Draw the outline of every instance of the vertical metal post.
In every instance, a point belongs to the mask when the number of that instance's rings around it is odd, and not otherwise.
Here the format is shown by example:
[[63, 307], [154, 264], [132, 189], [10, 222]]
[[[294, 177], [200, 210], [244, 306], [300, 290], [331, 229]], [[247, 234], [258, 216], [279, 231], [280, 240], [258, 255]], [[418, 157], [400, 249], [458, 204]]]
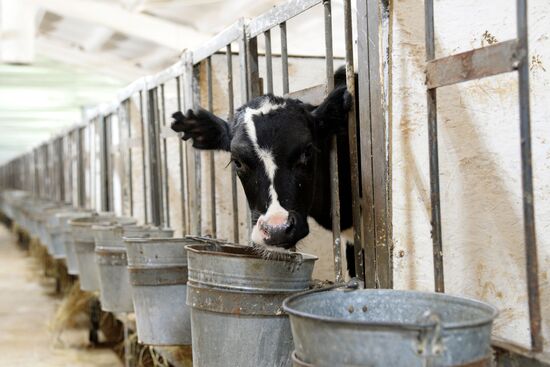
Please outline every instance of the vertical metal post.
[[239, 54], [240, 66], [239, 64], [240, 72], [240, 90], [241, 94], [240, 99], [240, 103], [244, 104], [248, 101], [249, 97], [248, 79], [247, 54], [247, 38], [246, 25], [242, 21], [242, 36], [239, 40]]
[[[217, 236], [216, 211], [216, 185], [215, 162], [215, 155], [214, 151], [209, 151], [208, 153], [210, 164], [210, 190], [211, 212], [211, 221], [212, 235], [215, 239]], [[212, 62], [211, 57], [206, 58], [207, 94], [207, 98], [208, 110], [213, 113], [213, 91]]]
[[33, 154], [34, 174], [34, 196], [39, 198], [40, 194], [40, 188], [39, 169], [38, 150], [39, 149], [35, 148], [32, 153]]
[[65, 192], [65, 178], [64, 165], [65, 159], [64, 161], [63, 141], [63, 137], [58, 138], [58, 149], [57, 154], [58, 166], [58, 170], [59, 188], [60, 196], [59, 198], [61, 202], [65, 202], [66, 201]]
[[148, 121], [147, 138], [149, 150], [148, 154], [149, 158], [149, 171], [150, 187], [151, 209], [151, 220], [154, 225], [159, 226], [163, 223], [162, 203], [163, 197], [162, 192], [162, 188], [160, 156], [158, 133], [158, 125], [159, 119], [157, 86], [147, 91], [148, 96], [147, 111]]
[[[429, 136], [430, 175], [432, 230], [435, 292], [444, 292], [444, 278], [441, 224], [440, 199], [439, 172], [438, 147], [437, 122], [437, 112], [436, 89], [429, 89], [427, 93], [428, 124]], [[426, 57], [427, 61], [433, 60], [435, 56], [434, 23], [434, 13], [433, 0], [425, 0]]]
[[143, 183], [142, 181], [143, 189], [144, 222], [148, 223], [148, 208], [147, 197], [148, 199], [147, 190], [147, 177], [146, 173], [147, 165], [146, 145], [145, 130], [145, 120], [144, 115], [145, 111], [144, 106], [144, 92], [140, 90], [139, 94], [140, 116], [141, 141], [142, 155], [142, 175]]
[[535, 224], [532, 159], [530, 112], [529, 83], [528, 40], [527, 5], [527, 0], [517, 0], [516, 4], [517, 10], [517, 18], [518, 52], [519, 59], [518, 72], [520, 113], [520, 126], [521, 148], [523, 204], [526, 262], [531, 341], [531, 346], [534, 351], [541, 352], [543, 347], [538, 271], [538, 261]]
[[272, 61], [272, 57], [271, 36], [271, 32], [272, 31], [268, 30], [264, 32], [265, 43], [266, 75], [267, 93], [273, 94], [273, 80]]
[[123, 103], [123, 110], [125, 113], [124, 117], [127, 125], [127, 137], [128, 141], [127, 148], [127, 152], [128, 158], [127, 162], [128, 168], [128, 185], [129, 195], [128, 193], [130, 216], [134, 215], [133, 189], [133, 174], [132, 151], [132, 129], [131, 108], [131, 104], [130, 99], [126, 99]]
[[359, 161], [357, 143], [357, 129], [356, 116], [355, 93], [355, 73], [353, 63], [353, 45], [351, 0], [344, 0], [344, 16], [345, 40], [346, 85], [351, 97], [351, 108], [348, 117], [348, 129], [350, 157], [352, 200], [352, 210], [354, 241], [354, 255], [356, 272], [360, 278], [364, 278], [363, 259], [360, 224], [361, 222], [361, 216], [359, 188]]
[[[167, 155], [167, 143], [166, 136], [160, 134], [161, 129], [158, 129], [159, 136], [162, 136], [163, 144], [163, 162], [162, 169], [163, 173], [162, 177], [163, 181], [164, 203], [164, 224], [168, 227], [170, 227], [170, 210], [169, 187], [169, 175]], [[161, 84], [161, 105], [162, 113], [161, 118], [163, 127], [166, 127], [166, 110], [165, 95], [164, 84]]]
[[[188, 177], [185, 170], [186, 164], [184, 164], [184, 158], [186, 161], [187, 153], [184, 157], [184, 145], [180, 135], [180, 139], [178, 139], [179, 163], [180, 188], [181, 198], [182, 231], [183, 235], [189, 234], [190, 228], [187, 218], [186, 203], [189, 203], [189, 198], [187, 180]], [[177, 105], [178, 111], [182, 111], [182, 89], [181, 76], [176, 77], [177, 97]]]
[[248, 81], [249, 93], [248, 98], [251, 99], [260, 95], [261, 94], [260, 85], [259, 75], [258, 54], [257, 37], [252, 38], [248, 39], [247, 46], [247, 53]]
[[287, 33], [286, 22], [284, 22], [279, 25], [280, 29], [281, 47], [281, 53], [282, 75], [282, 80], [283, 94], [285, 95], [289, 93], [289, 83], [288, 64], [288, 60], [287, 37]]
[[376, 288], [377, 284], [376, 280], [377, 276], [374, 225], [374, 205], [372, 149], [372, 125], [370, 99], [371, 99], [370, 86], [369, 43], [367, 1], [357, 1], [357, 20], [358, 48], [357, 52], [358, 60], [365, 60], [368, 62], [358, 62], [358, 70], [359, 100], [365, 102], [359, 104], [359, 112], [361, 164], [362, 218], [363, 260], [365, 288]]
[[79, 128], [77, 131], [77, 179], [77, 186], [78, 190], [77, 197], [77, 203], [80, 208], [84, 208], [86, 205], [86, 185], [84, 167], [84, 128]]
[[[331, 137], [330, 163], [331, 204], [332, 218], [333, 250], [335, 279], [336, 283], [342, 282], [344, 278], [342, 268], [340, 214], [339, 179], [337, 144], [337, 136]], [[325, 52], [327, 91], [327, 95], [334, 87], [334, 73], [333, 56], [332, 33], [332, 12], [330, 0], [323, 1], [324, 9]]]
[[[197, 150], [194, 150], [195, 158], [195, 204], [197, 212], [196, 233], [200, 235], [202, 234], [202, 193], [201, 189], [202, 183], [202, 161], [201, 152]], [[199, 88], [199, 68], [192, 64], [191, 71], [191, 88], [192, 92], [191, 96], [193, 108], [199, 104], [200, 95]]]
[[[232, 202], [233, 224], [233, 242], [238, 243], [239, 241], [239, 223], [238, 200], [237, 182], [236, 171], [234, 165], [231, 165], [231, 182]], [[228, 106], [228, 121], [232, 120], [234, 116], [234, 102], [233, 79], [233, 72], [232, 55], [231, 44], [226, 45], [227, 77], [227, 84]]]
[[108, 123], [109, 116], [99, 116], [99, 122], [100, 152], [99, 151], [100, 158], [100, 175], [101, 211], [108, 211], [112, 209], [110, 205], [110, 197], [109, 193], [111, 178], [110, 180], [109, 164], [110, 146], [109, 142]]

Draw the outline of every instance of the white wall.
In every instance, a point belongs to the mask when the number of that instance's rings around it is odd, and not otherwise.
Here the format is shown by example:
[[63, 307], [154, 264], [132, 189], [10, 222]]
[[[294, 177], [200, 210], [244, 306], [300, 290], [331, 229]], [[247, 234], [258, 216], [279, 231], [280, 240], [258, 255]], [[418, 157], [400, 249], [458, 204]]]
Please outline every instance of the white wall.
[[[439, 144], [445, 277], [447, 293], [471, 296], [494, 304], [501, 311], [494, 330], [495, 335], [529, 347], [529, 337], [522, 212], [517, 75], [513, 73], [488, 79], [440, 89], [438, 93]], [[400, 0], [393, 2], [392, 18], [393, 46], [391, 125], [392, 141], [394, 272], [395, 288], [433, 290], [433, 267], [430, 231], [429, 168], [424, 66], [425, 62], [423, 0]], [[531, 103], [536, 217], [539, 257], [543, 327], [548, 347], [550, 338], [550, 289], [548, 281], [550, 262], [550, 236], [547, 232], [550, 222], [550, 198], [547, 191], [550, 186], [550, 136], [548, 87], [550, 76], [546, 69], [550, 62], [549, 22], [550, 4], [544, 0], [533, 0], [529, 4]], [[484, 46], [495, 39], [501, 41], [515, 38], [515, 0], [463, 1], [440, 0], [435, 2], [435, 30], [437, 57]]]

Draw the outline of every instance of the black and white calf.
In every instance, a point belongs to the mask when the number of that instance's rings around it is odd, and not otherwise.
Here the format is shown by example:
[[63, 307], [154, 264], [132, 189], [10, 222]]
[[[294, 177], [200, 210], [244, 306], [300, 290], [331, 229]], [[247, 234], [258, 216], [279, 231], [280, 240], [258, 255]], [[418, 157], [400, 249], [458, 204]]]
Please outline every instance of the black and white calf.
[[[332, 229], [329, 157], [331, 136], [336, 135], [338, 140], [341, 216], [341, 229], [352, 227], [351, 192], [349, 150], [347, 131], [347, 117], [351, 104], [351, 97], [343, 83], [343, 68], [335, 74], [336, 87], [319, 106], [313, 106], [294, 99], [265, 95], [251, 100], [236, 111], [233, 121], [228, 122], [201, 108], [195, 111], [189, 110], [185, 115], [180, 112], [173, 113], [172, 130], [183, 133], [183, 140], [193, 139], [193, 147], [198, 149], [223, 150], [230, 152], [232, 162], [243, 186], [252, 215], [252, 230], [251, 241], [258, 246], [278, 251], [293, 247], [310, 232], [306, 217], [311, 217], [325, 228]], [[350, 275], [354, 276], [352, 252], [349, 245], [347, 255]]]

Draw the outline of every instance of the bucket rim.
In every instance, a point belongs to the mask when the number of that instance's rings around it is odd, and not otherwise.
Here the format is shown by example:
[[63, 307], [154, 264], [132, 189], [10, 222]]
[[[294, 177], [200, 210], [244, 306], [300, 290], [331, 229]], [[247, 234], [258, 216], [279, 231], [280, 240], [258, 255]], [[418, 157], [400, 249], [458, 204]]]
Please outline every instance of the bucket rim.
[[86, 216], [70, 219], [69, 223], [72, 227], [76, 227], [91, 228], [98, 225], [105, 224], [110, 225], [115, 225], [119, 224], [123, 226], [128, 225], [134, 224], [138, 221], [133, 217], [121, 216], [117, 216], [113, 213], [101, 213], [97, 215]]
[[[284, 312], [292, 316], [335, 324], [339, 324], [385, 328], [397, 328], [415, 330], [423, 330], [435, 327], [435, 323], [424, 323], [426, 324], [417, 323], [379, 322], [354, 320], [318, 315], [309, 312], [299, 311], [291, 307], [291, 303], [301, 298], [325, 291], [336, 291], [337, 287], [329, 287], [302, 292], [289, 297], [284, 300], [282, 305]], [[478, 300], [470, 297], [456, 296], [442, 293], [411, 290], [379, 289], [349, 289], [344, 292], [368, 292], [378, 294], [416, 294], [430, 297], [445, 298], [463, 304], [480, 308], [489, 311], [487, 315], [471, 321], [445, 322], [441, 321], [441, 327], [446, 330], [468, 328], [492, 323], [499, 313], [498, 309], [490, 304]]]
[[[211, 246], [219, 247], [223, 247], [240, 250], [245, 249], [248, 251], [253, 251], [253, 247], [244, 245], [228, 243], [222, 244], [215, 243], [211, 244], [205, 243], [203, 244], [198, 244], [188, 245], [185, 247], [187, 251], [193, 253], [201, 255], [208, 255], [222, 257], [248, 258], [253, 259], [264, 260], [262, 257], [256, 254], [237, 253], [233, 253], [221, 252], [213, 250], [205, 250], [201, 249], [203, 248]], [[319, 260], [317, 256], [311, 254], [299, 252], [295, 252], [296, 254], [300, 254], [304, 261], [314, 261]], [[287, 262], [287, 260], [281, 259], [270, 259], [270, 261], [278, 261]]]
[[186, 238], [176, 237], [178, 238], [172, 237], [123, 237], [123, 240], [125, 244], [136, 243], [151, 243], [166, 242], [185, 243]]

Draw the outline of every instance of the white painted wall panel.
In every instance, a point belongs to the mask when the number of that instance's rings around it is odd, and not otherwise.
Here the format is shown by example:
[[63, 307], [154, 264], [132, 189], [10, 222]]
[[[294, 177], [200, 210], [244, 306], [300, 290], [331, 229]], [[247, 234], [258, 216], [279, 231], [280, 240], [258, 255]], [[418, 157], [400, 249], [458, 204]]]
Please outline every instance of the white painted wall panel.
[[[501, 313], [495, 325], [495, 335], [529, 347], [529, 337], [521, 196], [520, 153], [517, 84], [517, 75], [513, 73], [488, 79], [440, 89], [438, 94], [439, 141], [445, 277], [447, 292], [483, 299], [497, 306]], [[393, 209], [395, 286], [402, 289], [433, 290], [433, 268], [430, 229], [429, 173], [426, 98], [423, 72], [425, 64], [423, 0], [401, 0], [393, 3], [392, 136]], [[550, 225], [548, 188], [550, 184], [550, 163], [548, 86], [550, 78], [545, 65], [550, 59], [549, 23], [544, 21], [550, 14], [550, 3], [541, 0], [530, 2], [529, 14], [530, 18], [531, 84], [536, 217], [540, 266], [541, 290], [545, 336], [548, 341], [550, 332], [550, 289], [548, 283], [548, 272], [550, 265], [550, 237], [545, 229]], [[483, 2], [442, 0], [435, 3], [435, 29], [437, 57], [444, 56], [515, 37], [515, 0], [495, 0]]]

